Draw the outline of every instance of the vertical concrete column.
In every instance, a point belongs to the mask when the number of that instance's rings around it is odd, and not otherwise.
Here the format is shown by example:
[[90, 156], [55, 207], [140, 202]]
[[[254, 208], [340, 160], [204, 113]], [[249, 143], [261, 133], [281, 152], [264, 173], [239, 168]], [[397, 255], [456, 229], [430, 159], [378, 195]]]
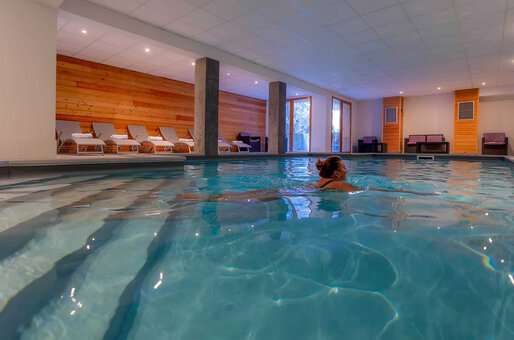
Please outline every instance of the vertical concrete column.
[[268, 120], [269, 128], [269, 134], [268, 138], [269, 148], [269, 152], [275, 154], [283, 154], [286, 152], [285, 145], [285, 140], [286, 96], [287, 84], [282, 82], [273, 82], [269, 84], [269, 104], [268, 102], [269, 116]]
[[56, 157], [55, 127], [56, 107], [56, 48], [57, 26], [57, 8], [45, 5], [46, 2], [58, 6], [60, 1], [0, 0], [0, 69], [0, 161], [48, 160]]
[[206, 156], [218, 156], [218, 124], [219, 118], [218, 114], [219, 98], [219, 62], [215, 60], [207, 58], [196, 59], [195, 74], [195, 103], [194, 107], [195, 113], [194, 119], [195, 147], [195, 151]]

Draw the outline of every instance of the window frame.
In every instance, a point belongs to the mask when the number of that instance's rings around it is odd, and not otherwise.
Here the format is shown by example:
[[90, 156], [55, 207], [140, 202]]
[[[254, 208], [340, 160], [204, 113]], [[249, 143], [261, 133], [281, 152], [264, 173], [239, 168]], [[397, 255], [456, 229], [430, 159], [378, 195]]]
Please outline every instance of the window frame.
[[[387, 106], [389, 107], [384, 107], [384, 125], [398, 125], [399, 123], [399, 107], [397, 106]], [[388, 122], [387, 119], [387, 113], [388, 109], [395, 109], [395, 121], [393, 122]]]
[[298, 97], [293, 97], [286, 100], [289, 104], [289, 113], [285, 113], [289, 115], [289, 126], [287, 152], [293, 152], [294, 139], [294, 101], [307, 100], [309, 101], [309, 133], [308, 150], [307, 152], [311, 153], [312, 135], [312, 96], [300, 96]]
[[[476, 116], [475, 105], [475, 101], [473, 100], [465, 100], [461, 101], [458, 101], [457, 104], [457, 120], [460, 121], [474, 121]], [[472, 114], [472, 118], [461, 118], [460, 115], [460, 105], [465, 103], [471, 103], [473, 107]]]

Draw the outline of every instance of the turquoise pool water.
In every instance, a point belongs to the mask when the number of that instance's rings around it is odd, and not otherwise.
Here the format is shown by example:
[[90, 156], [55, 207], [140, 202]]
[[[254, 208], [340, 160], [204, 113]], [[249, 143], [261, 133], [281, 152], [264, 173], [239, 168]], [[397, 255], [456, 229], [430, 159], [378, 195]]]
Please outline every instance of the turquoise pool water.
[[[400, 189], [439, 194], [434, 196], [366, 190], [353, 194], [313, 191], [305, 187], [317, 179], [313, 158], [195, 163], [182, 170], [126, 172], [108, 175], [78, 175], [0, 186], [0, 339], [224, 339], [410, 339], [514, 339], [514, 170], [508, 162], [369, 160], [346, 161], [352, 183], [365, 188]], [[280, 189], [281, 199], [262, 202], [187, 202], [176, 198], [183, 193], [213, 194], [265, 189]]]

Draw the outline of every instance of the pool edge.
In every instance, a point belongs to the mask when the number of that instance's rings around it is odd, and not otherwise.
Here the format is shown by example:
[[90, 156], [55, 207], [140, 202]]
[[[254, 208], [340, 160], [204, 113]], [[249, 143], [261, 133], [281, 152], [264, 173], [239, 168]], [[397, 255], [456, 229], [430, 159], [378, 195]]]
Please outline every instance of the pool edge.
[[[43, 161], [0, 161], [0, 179], [8, 179], [53, 173], [72, 173], [101, 171], [157, 169], [182, 167], [186, 164], [196, 161], [229, 160], [241, 160], [291, 158], [298, 157], [326, 157], [336, 155], [344, 159], [392, 159], [415, 160], [421, 154], [387, 153], [368, 153], [364, 154], [350, 153], [336, 153], [313, 152], [309, 153], [290, 153], [283, 155], [263, 153], [223, 154], [213, 157], [192, 154], [180, 155], [117, 158], [93, 159], [82, 158], [49, 160]], [[434, 160], [494, 161], [502, 160], [514, 164], [514, 156], [465, 155], [429, 154], [423, 154], [423, 156], [434, 156]]]

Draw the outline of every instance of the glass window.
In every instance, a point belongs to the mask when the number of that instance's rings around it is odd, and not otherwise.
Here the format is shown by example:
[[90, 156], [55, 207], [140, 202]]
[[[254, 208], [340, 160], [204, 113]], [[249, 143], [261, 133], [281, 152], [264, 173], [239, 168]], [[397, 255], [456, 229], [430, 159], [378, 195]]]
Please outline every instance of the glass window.
[[396, 124], [397, 122], [397, 108], [395, 107], [389, 107], [385, 108], [385, 123], [390, 124]]
[[293, 101], [294, 105], [293, 114], [294, 123], [292, 127], [293, 133], [293, 144], [292, 151], [297, 152], [308, 152], [310, 149], [310, 100], [307, 98], [303, 99]]
[[351, 103], [341, 100], [337, 98], [333, 98], [332, 103], [332, 109], [331, 148], [332, 152], [351, 152]]
[[459, 102], [458, 105], [458, 119], [461, 120], [473, 120], [474, 118], [474, 103], [473, 101], [469, 101], [467, 102]]
[[342, 152], [351, 152], [351, 104], [346, 102], [343, 102], [342, 109], [342, 149], [341, 147]]
[[286, 129], [286, 150], [296, 152], [310, 152], [310, 126], [311, 104], [310, 98], [299, 98], [297, 99], [291, 99], [287, 101], [286, 108], [286, 121], [285, 125]]
[[288, 101], [286, 102], [285, 121], [285, 150], [290, 150], [289, 146], [290, 128], [290, 101]]
[[333, 98], [332, 105], [332, 152], [340, 152], [341, 148], [341, 100], [337, 99], [338, 98]]

